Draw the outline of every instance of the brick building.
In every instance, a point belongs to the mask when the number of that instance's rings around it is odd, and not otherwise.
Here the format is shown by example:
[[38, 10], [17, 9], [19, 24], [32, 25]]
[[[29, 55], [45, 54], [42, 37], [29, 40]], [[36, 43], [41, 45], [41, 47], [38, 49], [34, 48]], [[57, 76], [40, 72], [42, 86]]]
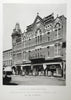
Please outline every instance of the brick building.
[[12, 49], [7, 50], [3, 51], [3, 67], [10, 66], [12, 66]]
[[35, 75], [49, 75], [49, 73], [50, 71], [52, 75], [61, 76], [63, 76], [65, 74], [66, 68], [66, 18], [63, 16], [65, 15], [57, 16], [55, 19], [53, 14], [50, 14], [50, 15], [43, 18], [41, 18], [37, 13], [37, 15], [34, 21], [31, 25], [27, 26], [26, 30], [23, 34], [21, 31], [19, 23], [16, 23], [14, 30], [13, 28], [12, 39], [12, 66], [16, 68], [19, 74], [20, 71], [23, 71], [25, 74], [30, 75], [30, 74]]

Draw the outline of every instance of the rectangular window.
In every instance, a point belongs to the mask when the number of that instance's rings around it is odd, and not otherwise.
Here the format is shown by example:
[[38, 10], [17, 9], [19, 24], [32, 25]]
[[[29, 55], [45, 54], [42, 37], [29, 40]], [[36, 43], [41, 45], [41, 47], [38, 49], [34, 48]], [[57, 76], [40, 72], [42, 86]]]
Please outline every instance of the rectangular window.
[[42, 35], [40, 35], [40, 42], [42, 42]]
[[58, 55], [61, 55], [62, 54], [61, 49], [61, 44], [58, 44]]
[[18, 53], [17, 56], [18, 59], [21, 59], [21, 53]]
[[55, 44], [54, 51], [54, 55], [57, 56], [58, 56], [58, 44]]
[[60, 38], [62, 33], [61, 34], [61, 29], [59, 28], [57, 29], [55, 29], [55, 39], [56, 39]]
[[48, 35], [48, 41], [50, 41], [50, 37]]
[[49, 46], [47, 47], [48, 57], [50, 56], [50, 47]]
[[38, 44], [39, 42], [39, 35], [38, 37]]

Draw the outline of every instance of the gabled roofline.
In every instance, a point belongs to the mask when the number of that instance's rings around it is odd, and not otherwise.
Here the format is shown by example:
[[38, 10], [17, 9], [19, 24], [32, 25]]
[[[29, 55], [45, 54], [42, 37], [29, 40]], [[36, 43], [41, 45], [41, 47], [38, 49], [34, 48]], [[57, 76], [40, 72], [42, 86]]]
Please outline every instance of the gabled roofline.
[[28, 28], [26, 29], [34, 27], [35, 23], [38, 17], [43, 24], [44, 24], [45, 21], [51, 17], [55, 17], [53, 15], [53, 13], [43, 18], [41, 18], [38, 14], [36, 17], [33, 23], [26, 27]]

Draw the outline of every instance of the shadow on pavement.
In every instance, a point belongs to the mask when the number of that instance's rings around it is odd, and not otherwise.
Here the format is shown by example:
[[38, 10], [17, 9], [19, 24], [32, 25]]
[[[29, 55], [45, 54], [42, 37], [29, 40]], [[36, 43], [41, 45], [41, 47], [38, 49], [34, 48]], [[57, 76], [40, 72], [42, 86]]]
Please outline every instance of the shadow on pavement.
[[15, 83], [9, 83], [7, 84], [3, 84], [6, 85], [19, 85]]
[[3, 85], [17, 85], [19, 84], [13, 83], [3, 83]]
[[15, 83], [10, 83], [11, 81], [11, 76], [10, 78], [6, 77], [4, 78], [3, 79], [3, 85], [19, 85]]

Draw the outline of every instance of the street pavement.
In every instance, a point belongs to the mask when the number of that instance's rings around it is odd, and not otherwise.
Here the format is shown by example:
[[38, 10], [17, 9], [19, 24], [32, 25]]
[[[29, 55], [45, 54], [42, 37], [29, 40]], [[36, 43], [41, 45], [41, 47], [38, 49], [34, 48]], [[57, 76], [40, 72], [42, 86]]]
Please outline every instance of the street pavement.
[[18, 85], [46, 85], [59, 86], [65, 86], [65, 80], [61, 79], [63, 78], [58, 78], [45, 76], [26, 76], [16, 75], [12, 75], [12, 79], [10, 83], [11, 85], [15, 85], [13, 84]]

